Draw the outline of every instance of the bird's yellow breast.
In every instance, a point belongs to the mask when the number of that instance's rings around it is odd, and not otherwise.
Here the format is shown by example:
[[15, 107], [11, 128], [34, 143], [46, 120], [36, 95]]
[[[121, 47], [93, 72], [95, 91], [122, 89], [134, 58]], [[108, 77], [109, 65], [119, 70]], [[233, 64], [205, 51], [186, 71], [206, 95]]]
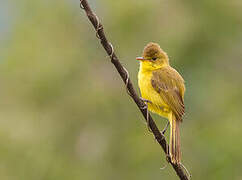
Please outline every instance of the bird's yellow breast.
[[159, 93], [155, 91], [155, 90], [152, 86], [151, 81], [152, 75], [152, 71], [147, 70], [143, 70], [141, 66], [138, 75], [138, 83], [141, 93], [142, 98], [146, 99], [152, 102], [153, 103], [148, 103], [148, 109], [153, 112], [158, 114], [164, 117], [168, 117], [169, 109], [167, 105], [168, 104], [165, 104]]

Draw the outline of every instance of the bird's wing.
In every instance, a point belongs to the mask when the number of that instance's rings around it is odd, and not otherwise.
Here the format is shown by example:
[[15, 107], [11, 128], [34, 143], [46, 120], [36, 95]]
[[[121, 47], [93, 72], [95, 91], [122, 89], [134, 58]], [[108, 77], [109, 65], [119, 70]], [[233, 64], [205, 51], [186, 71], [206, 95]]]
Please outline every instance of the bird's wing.
[[182, 121], [182, 117], [185, 111], [184, 102], [184, 94], [185, 90], [184, 81], [180, 74], [174, 69], [168, 66], [157, 70], [153, 72], [151, 80], [151, 83], [153, 87], [160, 95], [163, 100], [169, 107], [175, 115], [178, 120]]

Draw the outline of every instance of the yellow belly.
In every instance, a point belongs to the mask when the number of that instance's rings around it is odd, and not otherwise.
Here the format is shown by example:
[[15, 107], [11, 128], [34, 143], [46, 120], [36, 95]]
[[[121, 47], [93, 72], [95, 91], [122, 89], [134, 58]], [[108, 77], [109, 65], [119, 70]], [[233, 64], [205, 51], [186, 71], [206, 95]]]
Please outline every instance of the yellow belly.
[[142, 72], [140, 69], [138, 76], [138, 83], [141, 93], [142, 98], [146, 99], [152, 102], [153, 103], [148, 103], [148, 110], [155, 113], [159, 114], [161, 116], [168, 118], [168, 115], [170, 111], [168, 106], [164, 102], [159, 93], [156, 92], [152, 86], [151, 82], [152, 72], [150, 71]]

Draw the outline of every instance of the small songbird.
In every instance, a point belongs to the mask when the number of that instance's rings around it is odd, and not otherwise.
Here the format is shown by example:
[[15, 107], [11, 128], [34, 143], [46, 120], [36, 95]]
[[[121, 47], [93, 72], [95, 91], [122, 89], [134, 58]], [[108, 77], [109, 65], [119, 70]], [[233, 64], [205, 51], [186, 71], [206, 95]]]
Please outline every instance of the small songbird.
[[184, 102], [184, 98], [185, 88], [184, 81], [181, 75], [173, 68], [169, 64], [169, 59], [166, 53], [162, 50], [158, 44], [150, 42], [146, 45], [144, 49], [142, 57], [135, 58], [140, 61], [140, 66], [138, 76], [138, 83], [141, 93], [142, 99], [147, 100], [148, 104], [148, 110], [166, 118], [169, 120], [170, 128], [170, 139], [169, 152], [171, 159], [172, 163], [179, 164], [181, 161], [180, 138], [180, 133], [179, 126], [182, 121], [182, 117], [185, 111]]

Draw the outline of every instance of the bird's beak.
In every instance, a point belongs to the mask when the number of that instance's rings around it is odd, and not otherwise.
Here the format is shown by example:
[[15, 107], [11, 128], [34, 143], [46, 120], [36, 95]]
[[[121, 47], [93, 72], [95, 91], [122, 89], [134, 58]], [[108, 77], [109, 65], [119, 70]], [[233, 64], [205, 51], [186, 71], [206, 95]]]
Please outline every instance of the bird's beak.
[[145, 60], [144, 57], [136, 57], [136, 60], [143, 61], [141, 60]]

